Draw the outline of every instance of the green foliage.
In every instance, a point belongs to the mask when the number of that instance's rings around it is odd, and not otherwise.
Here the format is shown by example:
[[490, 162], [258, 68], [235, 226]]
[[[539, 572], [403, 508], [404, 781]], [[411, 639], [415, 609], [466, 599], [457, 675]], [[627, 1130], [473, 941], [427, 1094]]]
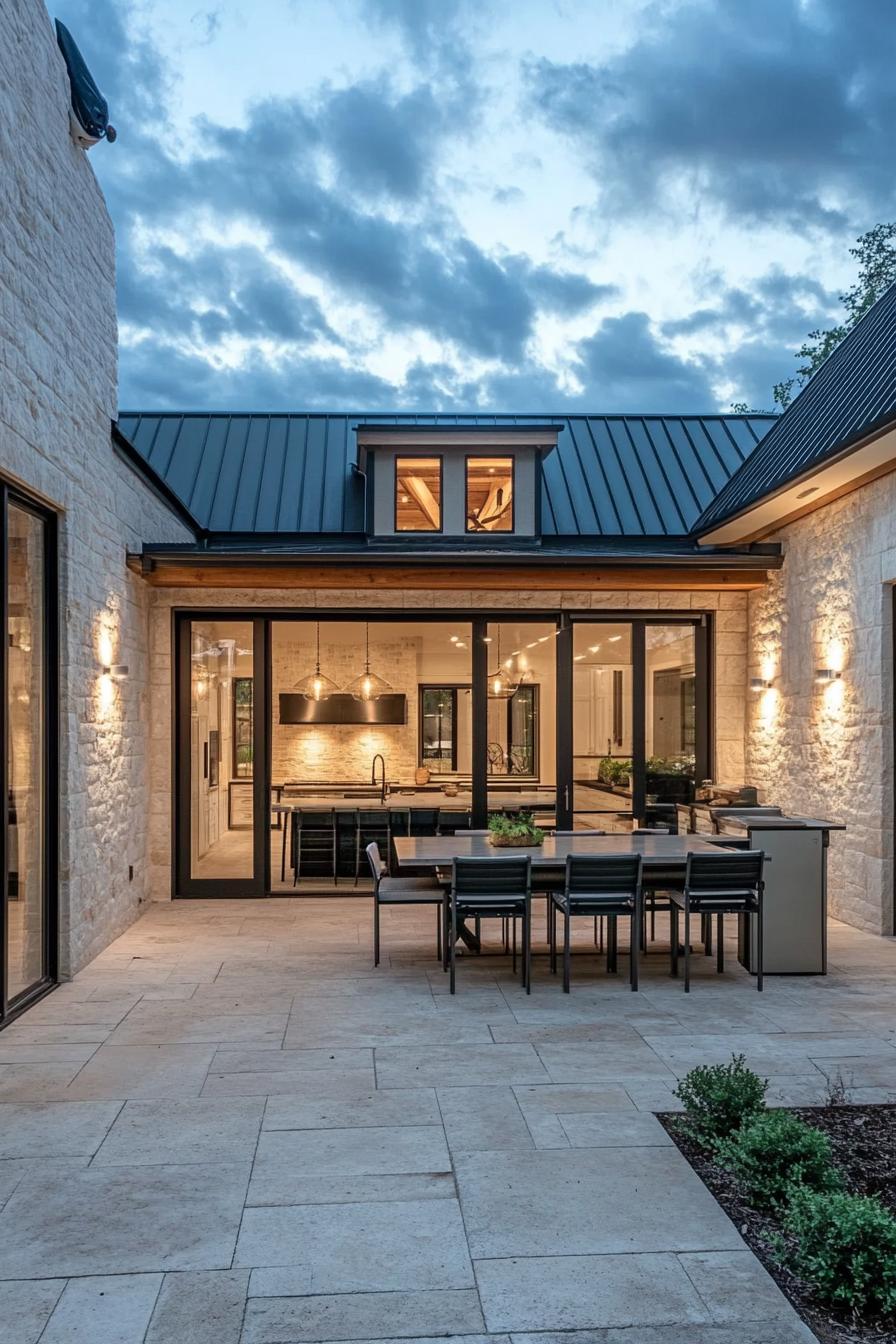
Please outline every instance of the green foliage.
[[737, 1132], [717, 1146], [716, 1161], [739, 1178], [751, 1203], [757, 1208], [781, 1211], [797, 1187], [804, 1187], [817, 1192], [834, 1192], [842, 1186], [841, 1177], [833, 1162], [830, 1143], [826, 1135], [787, 1111], [780, 1110], [761, 1113], [744, 1123]]
[[598, 770], [598, 779], [602, 782], [612, 785], [622, 785], [630, 778], [632, 763], [630, 759], [614, 759], [609, 756], [601, 760]]
[[531, 845], [539, 845], [543, 842], [545, 833], [542, 829], [536, 826], [531, 813], [522, 811], [514, 815], [494, 814], [489, 817], [488, 828], [492, 836], [508, 844]]
[[835, 1310], [849, 1312], [859, 1317], [896, 1313], [896, 1219], [876, 1198], [840, 1193], [819, 1193], [802, 1189], [795, 1192], [784, 1220], [784, 1229], [789, 1250], [784, 1256], [791, 1269], [813, 1288], [818, 1299]]
[[701, 1145], [711, 1148], [726, 1139], [747, 1122], [763, 1111], [768, 1083], [746, 1067], [744, 1055], [733, 1055], [730, 1063], [724, 1065], [698, 1066], [682, 1078], [674, 1094], [684, 1103], [688, 1132]]

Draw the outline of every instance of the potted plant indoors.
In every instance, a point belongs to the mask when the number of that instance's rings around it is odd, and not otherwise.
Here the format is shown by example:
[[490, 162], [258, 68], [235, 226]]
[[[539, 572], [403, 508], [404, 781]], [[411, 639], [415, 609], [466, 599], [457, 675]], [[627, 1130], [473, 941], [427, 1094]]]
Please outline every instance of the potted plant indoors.
[[544, 831], [535, 825], [531, 813], [521, 812], [511, 816], [496, 814], [491, 816], [488, 823], [489, 841], [492, 846], [515, 848], [540, 846], [544, 839]]

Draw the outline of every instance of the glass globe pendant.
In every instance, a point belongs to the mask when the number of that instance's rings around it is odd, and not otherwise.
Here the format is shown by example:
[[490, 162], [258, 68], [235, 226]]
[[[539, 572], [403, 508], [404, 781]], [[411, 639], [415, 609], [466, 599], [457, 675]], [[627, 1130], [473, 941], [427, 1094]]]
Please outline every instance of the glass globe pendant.
[[365, 624], [365, 670], [349, 682], [344, 690], [356, 700], [367, 702], [377, 700], [383, 695], [392, 692], [392, 686], [384, 679], [370, 670], [369, 647], [369, 624]]
[[337, 683], [322, 673], [320, 667], [320, 633], [319, 622], [316, 622], [316, 656], [315, 669], [300, 680], [295, 687], [295, 691], [303, 695], [307, 700], [319, 702], [327, 699], [340, 690]]
[[515, 679], [501, 661], [500, 632], [499, 628], [497, 642], [497, 670], [488, 674], [488, 699], [509, 700], [515, 694], [519, 684], [519, 678]]

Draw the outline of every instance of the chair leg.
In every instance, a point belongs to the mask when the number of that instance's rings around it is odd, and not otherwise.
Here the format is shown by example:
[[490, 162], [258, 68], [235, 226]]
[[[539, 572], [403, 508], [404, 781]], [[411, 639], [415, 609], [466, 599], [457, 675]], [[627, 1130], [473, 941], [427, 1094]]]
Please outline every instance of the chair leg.
[[685, 896], [684, 919], [684, 989], [685, 993], [690, 993], [690, 904], [689, 897], [686, 892]]
[[281, 882], [285, 884], [286, 851], [287, 847], [287, 822], [291, 819], [289, 814], [280, 814], [282, 825], [281, 866]]
[[523, 955], [524, 970], [523, 975], [525, 990], [527, 994], [531, 994], [531, 906], [523, 915], [524, 942]]
[[671, 949], [670, 960], [670, 973], [673, 978], [678, 978], [679, 918], [679, 910], [677, 905], [672, 902], [670, 912]]
[[635, 935], [635, 928], [643, 926], [644, 916], [643, 911], [636, 902], [631, 919], [630, 954], [630, 987], [633, 992], [638, 990], [639, 984], [639, 960], [640, 952]]
[[549, 958], [549, 967], [551, 974], [556, 974], [556, 907], [553, 899], [550, 899], [548, 910], [548, 936]]
[[356, 888], [359, 880], [360, 863], [361, 833], [359, 829], [356, 829], [355, 840], [355, 867], [354, 884]]
[[517, 968], [517, 941], [516, 916], [511, 916], [512, 934], [512, 970], [515, 975]]
[[724, 916], [722, 912], [717, 913], [716, 926], [717, 958], [717, 969], [718, 973], [724, 973]]
[[618, 927], [617, 916], [611, 915], [607, 917], [608, 921], [608, 935], [607, 939], [608, 953], [608, 970], [615, 974], [618, 972]]
[[374, 967], [379, 966], [380, 956], [380, 904], [375, 893], [374, 895]]
[[437, 960], [441, 962], [443, 958], [442, 947], [442, 928], [443, 916], [441, 903], [437, 903], [436, 908], [436, 923], [437, 945]]
[[760, 893], [757, 911], [757, 989], [761, 993], [763, 989], [763, 900], [762, 893]]
[[442, 927], [442, 968], [444, 973], [447, 973], [449, 969], [449, 944], [450, 940], [449, 913], [449, 899], [446, 893], [440, 908], [440, 915]]
[[332, 846], [332, 860], [334, 887], [338, 887], [338, 828], [335, 817], [333, 823]]
[[455, 968], [456, 952], [457, 930], [457, 915], [456, 906], [452, 900], [450, 919], [449, 957], [450, 975], [450, 992], [453, 996], [455, 992]]
[[571, 964], [571, 911], [568, 905], [564, 913], [564, 941], [563, 964], [563, 992], [568, 994], [570, 990]]
[[293, 886], [296, 887], [300, 878], [302, 843], [301, 827], [296, 826], [292, 838], [292, 842], [294, 847], [293, 860], [294, 877]]
[[650, 942], [656, 942], [656, 898], [654, 893], [651, 900], [650, 911]]
[[712, 926], [712, 918], [711, 914], [701, 914], [701, 941], [703, 942], [705, 955], [712, 956], [713, 939]]
[[477, 942], [479, 945], [479, 952], [481, 955], [481, 918], [477, 915], [475, 919], [475, 934]]

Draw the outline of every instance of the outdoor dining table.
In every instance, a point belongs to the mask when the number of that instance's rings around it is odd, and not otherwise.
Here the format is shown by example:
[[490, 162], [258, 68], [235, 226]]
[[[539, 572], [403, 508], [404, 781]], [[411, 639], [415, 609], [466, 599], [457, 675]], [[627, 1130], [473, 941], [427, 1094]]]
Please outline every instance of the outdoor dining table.
[[[541, 845], [515, 848], [493, 847], [487, 837], [473, 835], [398, 837], [392, 840], [398, 872], [406, 875], [450, 869], [453, 859], [463, 857], [521, 857], [527, 855], [531, 858], [533, 885], [537, 892], [539, 878], [549, 877], [555, 882], [564, 871], [567, 855], [641, 854], [645, 878], [661, 874], [670, 880], [683, 880], [688, 856], [692, 853], [718, 853], [719, 843], [698, 835], [686, 834], [637, 835], [622, 832], [598, 836], [546, 836]], [[479, 944], [471, 930], [463, 926], [458, 935], [471, 950], [478, 950]]]

